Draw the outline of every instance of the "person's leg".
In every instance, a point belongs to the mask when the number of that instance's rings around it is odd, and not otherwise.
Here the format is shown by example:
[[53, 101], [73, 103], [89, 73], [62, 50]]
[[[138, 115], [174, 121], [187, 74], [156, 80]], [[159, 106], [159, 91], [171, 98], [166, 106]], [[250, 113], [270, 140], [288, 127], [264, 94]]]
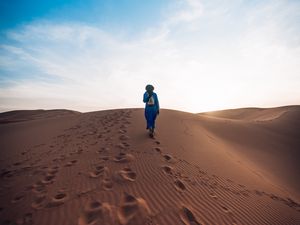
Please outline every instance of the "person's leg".
[[149, 118], [148, 116], [149, 120], [149, 128], [154, 128], [154, 118], [155, 114], [153, 108], [150, 108], [149, 111]]
[[154, 130], [155, 127], [155, 123], [157, 115], [156, 110], [153, 115], [152, 122], [152, 127]]
[[155, 109], [153, 108], [151, 108], [151, 112], [149, 118], [149, 126], [150, 136], [153, 137], [155, 125], [156, 113]]
[[149, 107], [151, 108], [146, 108], [145, 111], [145, 116], [147, 123], [147, 128], [145, 129], [149, 129], [149, 135], [152, 136], [153, 136], [155, 125], [155, 121], [157, 114], [155, 108], [153, 108]]
[[147, 123], [146, 129], [149, 129], [150, 127], [150, 114], [148, 109], [145, 109], [145, 113], [146, 125]]

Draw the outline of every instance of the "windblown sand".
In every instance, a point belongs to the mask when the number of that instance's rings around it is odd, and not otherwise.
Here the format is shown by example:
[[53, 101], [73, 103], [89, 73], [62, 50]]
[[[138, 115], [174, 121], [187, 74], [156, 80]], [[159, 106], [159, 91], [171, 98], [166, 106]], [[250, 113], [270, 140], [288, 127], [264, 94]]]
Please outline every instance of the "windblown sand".
[[163, 109], [158, 117], [155, 138], [150, 138], [146, 132], [143, 109], [126, 109], [81, 113], [65, 110], [55, 110], [15, 111], [0, 114], [0, 224], [72, 225], [98, 225], [129, 224], [133, 225], [220, 224], [249, 224], [253, 225], [266, 224], [300, 224], [300, 105], [266, 109], [250, 108], [195, 114]]

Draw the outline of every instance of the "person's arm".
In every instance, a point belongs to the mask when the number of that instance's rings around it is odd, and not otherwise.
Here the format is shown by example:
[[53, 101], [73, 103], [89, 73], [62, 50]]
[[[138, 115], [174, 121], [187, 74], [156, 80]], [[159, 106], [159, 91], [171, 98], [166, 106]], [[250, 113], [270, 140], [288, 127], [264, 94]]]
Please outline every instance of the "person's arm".
[[148, 96], [147, 92], [145, 92], [143, 98], [143, 102], [145, 103], [149, 101], [149, 94]]

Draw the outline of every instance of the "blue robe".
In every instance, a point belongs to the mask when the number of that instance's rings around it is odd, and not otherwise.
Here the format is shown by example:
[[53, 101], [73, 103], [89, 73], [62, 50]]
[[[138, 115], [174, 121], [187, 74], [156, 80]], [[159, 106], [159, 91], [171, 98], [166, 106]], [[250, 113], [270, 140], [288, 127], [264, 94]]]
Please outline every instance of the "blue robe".
[[158, 98], [156, 93], [153, 93], [154, 103], [154, 105], [152, 106], [147, 104], [149, 100], [149, 96], [147, 92], [145, 92], [143, 97], [143, 101], [145, 104], [145, 116], [147, 123], [147, 128], [145, 129], [155, 128], [155, 122], [157, 115], [157, 114], [159, 110], [159, 103]]

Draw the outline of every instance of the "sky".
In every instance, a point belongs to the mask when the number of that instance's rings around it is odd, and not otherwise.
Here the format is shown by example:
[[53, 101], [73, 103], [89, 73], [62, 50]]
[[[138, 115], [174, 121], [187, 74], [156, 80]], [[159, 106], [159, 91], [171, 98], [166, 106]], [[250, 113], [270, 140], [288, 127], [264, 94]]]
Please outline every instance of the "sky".
[[162, 108], [173, 109], [195, 113], [223, 109], [249, 107], [271, 107], [300, 104], [300, 1], [294, 0], [164, 0], [141, 1], [137, 0], [12, 0], [0, 2], [0, 112], [21, 109], [69, 109], [84, 112], [120, 108], [144, 108], [142, 98], [146, 84], [153, 84]]

